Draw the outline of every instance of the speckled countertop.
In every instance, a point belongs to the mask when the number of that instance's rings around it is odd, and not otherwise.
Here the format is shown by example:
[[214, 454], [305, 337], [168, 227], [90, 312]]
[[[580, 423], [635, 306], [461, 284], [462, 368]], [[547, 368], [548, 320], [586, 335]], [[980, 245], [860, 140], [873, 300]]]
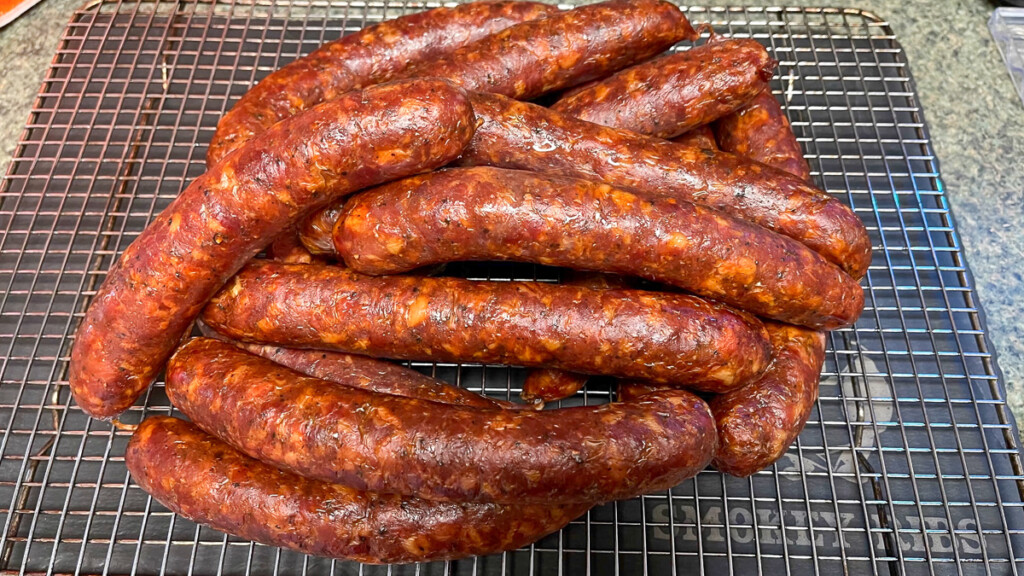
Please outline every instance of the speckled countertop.
[[[1024, 421], [1024, 326], [1019, 322], [1024, 286], [1024, 234], [1019, 225], [1024, 216], [1024, 108], [1017, 96], [985, 24], [994, 6], [985, 0], [787, 0], [785, 4], [815, 6], [827, 5], [864, 8], [888, 20], [908, 54], [945, 183], [982, 306], [986, 310], [988, 328], [1008, 390], [1010, 402], [1018, 421]], [[46, 0], [0, 32], [0, 169], [6, 169], [36, 93], [58, 43], [59, 36], [71, 14], [84, 0]], [[703, 0], [694, 4], [739, 5], [765, 2]]]

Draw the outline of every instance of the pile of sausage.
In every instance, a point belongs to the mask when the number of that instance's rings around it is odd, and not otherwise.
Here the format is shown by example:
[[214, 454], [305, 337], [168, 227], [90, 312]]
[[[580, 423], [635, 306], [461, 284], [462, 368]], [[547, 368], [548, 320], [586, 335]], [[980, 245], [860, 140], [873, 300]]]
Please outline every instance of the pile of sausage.
[[[208, 167], [124, 252], [93, 299], [74, 341], [69, 379], [77, 405], [95, 418], [112, 419], [135, 402], [163, 372], [170, 401], [190, 420], [151, 416], [136, 427], [125, 458], [135, 481], [161, 503], [187, 518], [248, 539], [319, 555], [381, 564], [450, 559], [517, 548], [559, 529], [595, 504], [670, 488], [709, 466], [742, 477], [772, 464], [799, 434], [817, 397], [826, 331], [854, 323], [865, 302], [859, 282], [872, 258], [868, 235], [854, 212], [814, 186], [789, 123], [767, 86], [776, 64], [757, 41], [717, 37], [683, 52], [664, 53], [675, 44], [700, 36], [675, 6], [660, 0], [612, 0], [567, 11], [534, 2], [494, 0], [435, 9], [377, 24], [326, 45], [264, 78], [223, 117], [209, 148]], [[490, 399], [381, 359], [509, 364], [531, 368], [519, 403]], [[471, 260], [509, 260], [567, 268], [563, 283], [474, 281], [437, 274], [444, 263]], [[591, 374], [617, 377], [617, 400], [600, 406], [539, 410], [543, 404], [578, 392]]]

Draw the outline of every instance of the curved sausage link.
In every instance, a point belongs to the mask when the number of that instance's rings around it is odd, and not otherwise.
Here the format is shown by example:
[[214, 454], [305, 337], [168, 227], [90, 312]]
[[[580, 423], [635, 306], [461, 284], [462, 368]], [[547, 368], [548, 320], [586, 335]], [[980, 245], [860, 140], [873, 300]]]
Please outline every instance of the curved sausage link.
[[554, 111], [586, 121], [661, 138], [672, 138], [731, 113], [760, 93], [771, 78], [776, 63], [760, 43], [751, 39], [725, 39], [711, 42], [686, 51], [665, 55], [623, 70], [585, 88], [574, 91], [551, 106]]
[[461, 160], [462, 165], [489, 165], [599, 180], [646, 196], [667, 196], [708, 206], [762, 226], [803, 243], [857, 278], [863, 277], [871, 258], [871, 243], [863, 224], [849, 207], [798, 178], [771, 167], [729, 153], [686, 147], [663, 140], [581, 121], [542, 107], [489, 94], [473, 93], [471, 97], [480, 126]]
[[636, 276], [672, 285], [766, 317], [817, 328], [833, 328], [854, 323], [864, 305], [863, 291], [856, 281], [806, 246], [765, 229], [685, 201], [662, 199], [645, 200], [632, 193], [592, 181], [489, 167], [448, 169], [393, 182], [350, 198], [334, 231], [335, 245], [349, 268], [368, 275], [400, 273], [437, 263], [465, 260], [511, 260]]
[[210, 143], [206, 163], [211, 167], [246, 142], [278, 122], [321, 103], [331, 100], [348, 91], [387, 81], [413, 62], [430, 61], [457, 48], [515, 24], [557, 13], [557, 7], [537, 2], [483, 1], [449, 8], [443, 7], [404, 16], [377, 24], [325, 44], [310, 54], [286, 65], [258, 82], [222, 118]]
[[737, 390], [714, 397], [710, 402], [719, 433], [719, 445], [713, 465], [719, 470], [740, 477], [748, 476], [770, 465], [783, 455], [804, 427], [818, 395], [818, 387], [825, 349], [825, 333], [777, 323], [767, 322], [767, 327], [771, 336], [774, 356], [772, 364], [758, 380]]
[[77, 332], [71, 354], [69, 380], [75, 400], [84, 411], [97, 418], [109, 418], [129, 407], [150, 384], [206, 302], [238, 269], [305, 214], [355, 190], [442, 166], [456, 157], [474, 132], [475, 121], [465, 93], [442, 80], [419, 80], [389, 83], [352, 93], [281, 122], [194, 181], [140, 234], [115, 264], [93, 300]]
[[448, 404], [492, 408], [520, 409], [529, 407], [509, 402], [495, 400], [388, 361], [358, 355], [327, 351], [298, 349], [280, 346], [240, 342], [229, 339], [200, 322], [200, 330], [205, 337], [216, 339], [232, 344], [248, 352], [305, 375], [339, 384], [376, 392], [426, 400]]
[[340, 485], [310, 480], [252, 459], [186, 422], [173, 417], [157, 416], [145, 419], [135, 431], [126, 449], [125, 462], [135, 482], [162, 504], [183, 517], [233, 535], [266, 544], [315, 555], [378, 564], [436, 561], [490, 554], [522, 547], [564, 527], [588, 508], [589, 504], [555, 505], [504, 505], [481, 503], [444, 503], [360, 491]]
[[491, 282], [460, 279], [392, 276], [368, 277], [338, 267], [254, 262], [241, 271], [208, 305], [201, 316], [210, 327], [234, 339], [409, 360], [494, 363], [557, 368], [584, 373], [629, 377], [720, 392], [737, 387], [755, 378], [769, 362], [769, 348], [762, 324], [748, 315], [689, 295], [629, 290], [601, 290], [536, 282]]
[[721, 149], [774, 167], [791, 174], [807, 182], [811, 181], [810, 168], [803, 156], [801, 147], [793, 132], [789, 121], [777, 100], [770, 90], [765, 90], [752, 101], [734, 113], [720, 119], [715, 125], [715, 134]]
[[344, 387], [299, 374], [223, 342], [200, 338], [183, 345], [167, 365], [167, 391], [172, 403], [200, 427], [252, 457], [310, 478], [343, 484], [357, 489], [422, 497], [437, 501], [527, 503], [597, 502], [629, 498], [652, 491], [670, 488], [703, 469], [712, 457], [716, 441], [715, 425], [705, 402], [683, 390], [668, 390], [644, 396], [640, 401], [542, 411], [518, 411], [455, 406]]
[[600, 77], [657, 54], [683, 39], [696, 39], [696, 33], [683, 14], [674, 4], [660, 0], [611, 0], [584, 6], [513, 26], [461, 48], [435, 61], [422, 61], [404, 72], [404, 76], [431, 76], [449, 79], [471, 90], [479, 90], [526, 100]]

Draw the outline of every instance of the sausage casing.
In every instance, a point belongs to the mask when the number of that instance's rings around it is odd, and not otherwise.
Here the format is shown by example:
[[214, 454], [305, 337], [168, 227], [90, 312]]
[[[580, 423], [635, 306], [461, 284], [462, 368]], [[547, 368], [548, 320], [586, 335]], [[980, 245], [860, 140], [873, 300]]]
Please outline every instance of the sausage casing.
[[399, 180], [351, 197], [334, 229], [335, 244], [348, 267], [367, 275], [399, 273], [438, 263], [463, 260], [512, 260], [637, 276], [664, 283], [767, 317], [817, 328], [834, 328], [854, 323], [863, 308], [863, 290], [855, 280], [804, 245], [763, 228], [689, 202], [665, 198], [644, 199], [632, 193], [593, 181], [490, 167], [448, 169]]
[[719, 150], [713, 130], [708, 124], [703, 126], [699, 126], [672, 139], [672, 142], [685, 146], [710, 150]]
[[131, 405], [155, 378], [189, 326], [213, 293], [238, 269], [306, 213], [358, 189], [435, 168], [454, 159], [471, 136], [476, 122], [464, 92], [441, 80], [413, 80], [381, 85], [349, 94], [281, 122], [191, 183], [135, 240], [114, 265], [93, 300], [77, 332], [71, 355], [69, 380], [75, 400], [84, 411], [97, 418], [111, 418]]
[[683, 14], [674, 4], [660, 0], [611, 0], [584, 6], [513, 26], [458, 49], [447, 56], [410, 67], [402, 75], [442, 77], [458, 83], [468, 89], [495, 93], [518, 99], [533, 99], [545, 93], [565, 88], [600, 77], [662, 52], [680, 40], [696, 38], [696, 33]]
[[348, 91], [387, 81], [412, 62], [434, 59], [455, 49], [512, 25], [558, 12], [557, 7], [537, 2], [484, 1], [469, 3], [454, 7], [440, 7], [382, 22], [325, 44], [310, 54], [288, 64], [259, 81], [222, 118], [210, 143], [206, 163], [211, 167], [247, 141], [282, 120], [314, 106], [333, 99]]
[[527, 408], [510, 402], [501, 402], [428, 376], [417, 371], [383, 360], [357, 355], [318, 350], [297, 349], [280, 346], [239, 342], [231, 340], [201, 324], [201, 330], [205, 336], [230, 343], [250, 353], [264, 358], [302, 374], [335, 383], [381, 393], [428, 400], [448, 404], [493, 408]]
[[157, 500], [181, 516], [240, 537], [309, 554], [370, 563], [402, 563], [445, 560], [516, 549], [560, 529], [586, 510], [587, 504], [555, 505], [505, 505], [482, 503], [447, 503], [359, 491], [348, 487], [307, 479], [250, 458], [185, 421], [165, 416], [153, 416], [140, 423], [126, 449], [125, 462], [135, 482]]
[[480, 125], [461, 159], [462, 165], [489, 165], [600, 180], [645, 195], [665, 195], [715, 208], [800, 241], [857, 278], [863, 277], [871, 258], [871, 243], [863, 224], [850, 208], [800, 179], [779, 170], [732, 154], [683, 146], [659, 139], [584, 122], [542, 107], [489, 94], [473, 93], [471, 99]]
[[770, 465], [782, 456], [802, 430], [817, 398], [821, 367], [824, 359], [825, 343], [824, 333], [772, 322], [767, 322], [773, 348], [773, 363], [759, 379], [737, 390], [716, 396], [710, 402], [720, 436], [714, 464], [718, 470], [740, 477], [748, 476]]
[[720, 145], [721, 149], [775, 167], [808, 182], [811, 180], [809, 167], [803, 156], [801, 147], [793, 132], [789, 121], [777, 100], [770, 90], [765, 90], [753, 100], [734, 113], [719, 119], [715, 124], [715, 135]]
[[583, 373], [628, 377], [711, 391], [731, 390], [756, 377], [769, 361], [769, 348], [762, 324], [749, 315], [689, 295], [629, 290], [601, 290], [536, 282], [489, 282], [460, 279], [392, 276], [368, 277], [338, 267], [254, 262], [241, 271], [207, 306], [201, 318], [215, 330], [237, 340], [332, 350], [378, 357], [427, 361], [478, 362], [558, 368]]
[[753, 39], [725, 39], [713, 41], [686, 51], [665, 55], [623, 70], [585, 88], [574, 91], [551, 106], [554, 111], [590, 122], [662, 138], [672, 138], [701, 125], [705, 125], [736, 110], [763, 90], [773, 74], [775, 63], [761, 44]]
[[302, 375], [220, 341], [200, 337], [180, 347], [167, 366], [167, 393], [173, 404], [201, 428], [252, 457], [310, 478], [343, 484], [361, 490], [418, 496], [441, 501], [481, 501], [515, 503], [599, 502], [626, 498], [674, 486], [699, 472], [711, 459], [716, 441], [715, 425], [706, 404], [698, 396], [678, 389], [648, 394], [639, 401], [541, 411], [489, 409], [451, 405], [349, 388]]

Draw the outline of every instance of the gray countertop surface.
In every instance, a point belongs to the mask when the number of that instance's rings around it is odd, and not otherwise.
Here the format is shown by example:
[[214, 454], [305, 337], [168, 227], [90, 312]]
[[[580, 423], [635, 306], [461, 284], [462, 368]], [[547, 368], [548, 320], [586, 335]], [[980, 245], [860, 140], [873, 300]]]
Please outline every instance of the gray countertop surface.
[[[1018, 314], [1024, 292], [1024, 234], [1020, 229], [1024, 208], [1024, 106], [1018, 98], [986, 25], [994, 6], [985, 0], [784, 0], [789, 5], [854, 7], [868, 10], [887, 20], [907, 52], [940, 164], [940, 168], [981, 303], [987, 315], [987, 328], [1005, 378], [1009, 401], [1019, 422], [1024, 416], [1024, 330]], [[0, 168], [6, 169], [65, 24], [82, 0], [46, 0], [0, 31]], [[766, 3], [705, 0], [694, 4], [733, 5]]]

